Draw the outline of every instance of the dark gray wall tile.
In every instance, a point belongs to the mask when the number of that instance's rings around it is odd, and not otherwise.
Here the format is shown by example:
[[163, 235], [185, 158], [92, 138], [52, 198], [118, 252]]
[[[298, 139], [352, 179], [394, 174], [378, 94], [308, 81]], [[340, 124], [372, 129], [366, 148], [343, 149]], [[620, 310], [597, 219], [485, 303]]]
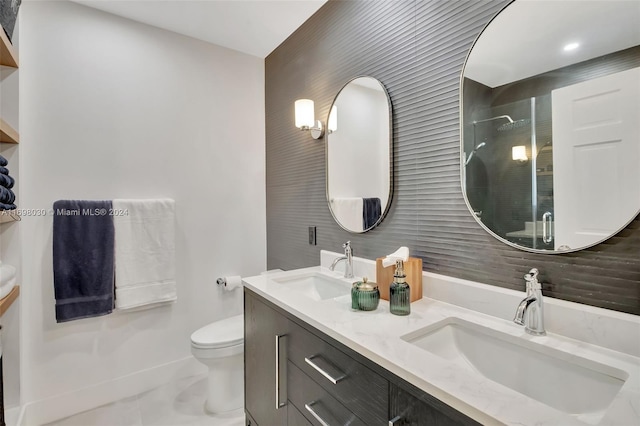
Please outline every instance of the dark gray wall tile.
[[[422, 257], [425, 270], [513, 289], [524, 290], [523, 275], [532, 267], [540, 268], [544, 293], [549, 296], [640, 315], [640, 219], [636, 218], [626, 229], [604, 243], [581, 252], [556, 255], [534, 254], [518, 250], [497, 241], [477, 224], [466, 207], [460, 185], [459, 156], [460, 148], [459, 95], [460, 74], [468, 51], [482, 29], [509, 1], [337, 1], [331, 0], [306, 22], [266, 59], [267, 263], [269, 268], [293, 269], [318, 264], [320, 249], [340, 251], [343, 242], [351, 239], [356, 255], [373, 259], [392, 252], [400, 245], [408, 245], [414, 256]], [[393, 105], [394, 163], [394, 194], [391, 208], [381, 225], [366, 234], [352, 234], [342, 230], [334, 221], [325, 202], [324, 141], [317, 141], [294, 127], [293, 103], [298, 98], [309, 98], [315, 100], [317, 117], [325, 120], [334, 97], [347, 80], [359, 75], [370, 75], [381, 81], [388, 90]], [[317, 226], [317, 246], [308, 245], [307, 226]]]

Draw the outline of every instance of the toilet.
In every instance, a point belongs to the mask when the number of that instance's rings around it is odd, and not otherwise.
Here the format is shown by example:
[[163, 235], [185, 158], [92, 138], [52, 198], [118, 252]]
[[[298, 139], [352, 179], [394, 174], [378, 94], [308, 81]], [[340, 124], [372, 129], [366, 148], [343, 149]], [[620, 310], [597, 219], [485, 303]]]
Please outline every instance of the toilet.
[[244, 404], [244, 323], [243, 315], [238, 315], [209, 324], [195, 331], [191, 336], [191, 352], [198, 361], [206, 365], [209, 369], [208, 380], [208, 391], [205, 409], [211, 413], [222, 413], [242, 408]]

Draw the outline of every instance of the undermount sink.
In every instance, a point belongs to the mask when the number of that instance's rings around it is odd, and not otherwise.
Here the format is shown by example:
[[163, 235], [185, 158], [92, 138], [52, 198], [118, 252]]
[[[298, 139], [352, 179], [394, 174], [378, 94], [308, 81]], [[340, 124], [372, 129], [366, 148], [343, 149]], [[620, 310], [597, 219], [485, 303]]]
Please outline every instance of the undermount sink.
[[587, 421], [592, 420], [597, 421], [598, 413], [604, 413], [629, 376], [624, 371], [584, 358], [563, 352], [541, 344], [463, 320], [459, 318], [451, 317], [432, 325], [403, 336], [402, 339], [441, 358], [445, 359], [473, 374], [479, 374], [488, 379], [566, 413], [583, 417]]
[[307, 297], [317, 301], [334, 298], [350, 294], [350, 287], [349, 283], [328, 276], [318, 272], [309, 272], [291, 276], [275, 277], [271, 279], [280, 285], [285, 286], [290, 290], [297, 292]]

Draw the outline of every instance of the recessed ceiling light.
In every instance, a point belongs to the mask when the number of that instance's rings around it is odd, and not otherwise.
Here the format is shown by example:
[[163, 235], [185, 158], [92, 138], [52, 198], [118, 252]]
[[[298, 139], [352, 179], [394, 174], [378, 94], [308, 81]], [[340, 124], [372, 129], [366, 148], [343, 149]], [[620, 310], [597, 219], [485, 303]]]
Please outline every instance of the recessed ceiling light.
[[571, 51], [576, 49], [579, 47], [579, 43], [570, 43], [566, 45], [565, 45], [563, 49], [565, 51]]

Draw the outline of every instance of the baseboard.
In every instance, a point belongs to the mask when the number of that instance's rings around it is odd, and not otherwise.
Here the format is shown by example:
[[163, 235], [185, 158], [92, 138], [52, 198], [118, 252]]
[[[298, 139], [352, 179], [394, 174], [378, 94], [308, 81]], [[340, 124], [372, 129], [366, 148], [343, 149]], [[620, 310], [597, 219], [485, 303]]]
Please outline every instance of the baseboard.
[[22, 415], [24, 407], [16, 406], [5, 410], [5, 424], [8, 426], [16, 426], [20, 424], [20, 419]]
[[15, 423], [7, 423], [8, 426], [38, 426], [48, 423], [85, 411], [148, 391], [174, 380], [199, 374], [207, 373], [206, 367], [190, 356], [183, 359], [154, 367], [91, 386], [45, 399], [31, 402], [24, 404]]

